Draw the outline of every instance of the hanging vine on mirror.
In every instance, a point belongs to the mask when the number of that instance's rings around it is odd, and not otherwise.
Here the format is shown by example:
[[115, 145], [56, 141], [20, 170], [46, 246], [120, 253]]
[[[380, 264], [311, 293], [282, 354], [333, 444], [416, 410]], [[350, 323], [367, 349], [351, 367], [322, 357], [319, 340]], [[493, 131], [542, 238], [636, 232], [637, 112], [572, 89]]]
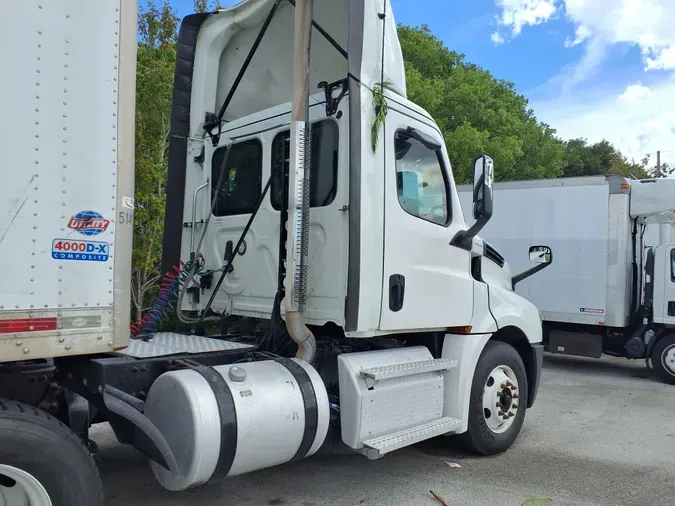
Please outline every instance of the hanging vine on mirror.
[[390, 89], [391, 85], [390, 81], [378, 83], [373, 87], [373, 102], [375, 110], [375, 116], [371, 131], [371, 146], [374, 153], [376, 151], [379, 138], [379, 133], [387, 115], [388, 111], [388, 106], [385, 94], [385, 89]]

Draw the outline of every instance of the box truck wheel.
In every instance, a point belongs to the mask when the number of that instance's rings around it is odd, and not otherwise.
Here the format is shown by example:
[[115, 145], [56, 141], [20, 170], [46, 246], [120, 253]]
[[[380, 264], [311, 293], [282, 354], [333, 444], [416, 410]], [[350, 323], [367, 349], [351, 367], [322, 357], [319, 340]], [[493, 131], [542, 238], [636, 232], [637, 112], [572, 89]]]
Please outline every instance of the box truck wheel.
[[502, 452], [509, 448], [518, 436], [524, 420], [527, 402], [528, 388], [526, 372], [523, 362], [518, 352], [509, 344], [498, 341], [489, 341], [482, 352], [474, 373], [469, 408], [468, 431], [460, 436], [463, 443], [468, 449], [484, 455], [490, 455]]
[[663, 337], [657, 342], [652, 349], [650, 357], [653, 369], [661, 380], [667, 383], [675, 385], [675, 335], [671, 334]]
[[95, 462], [79, 437], [60, 422], [43, 411], [17, 402], [0, 400], [0, 506], [102, 506], [104, 502], [102, 484]]

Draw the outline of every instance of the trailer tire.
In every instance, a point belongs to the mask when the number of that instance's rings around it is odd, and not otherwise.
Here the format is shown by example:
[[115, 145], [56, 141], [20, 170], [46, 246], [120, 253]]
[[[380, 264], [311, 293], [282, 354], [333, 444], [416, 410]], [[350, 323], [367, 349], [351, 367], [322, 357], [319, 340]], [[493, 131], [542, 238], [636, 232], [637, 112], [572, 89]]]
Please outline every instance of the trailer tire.
[[503, 452], [513, 444], [521, 430], [525, 416], [528, 394], [527, 374], [522, 359], [516, 349], [507, 343], [499, 341], [488, 341], [479, 359], [474, 372], [469, 403], [468, 420], [468, 430], [460, 438], [465, 447], [473, 452], [485, 455], [492, 455]]
[[[10, 497], [24, 497], [15, 495], [19, 493], [36, 494], [39, 498], [30, 503], [42, 506], [42, 494], [46, 493], [52, 506], [104, 506], [103, 488], [99, 472], [91, 455], [79, 437], [62, 423], [47, 413], [28, 405], [12, 401], [0, 401], [0, 503], [4, 493]], [[25, 485], [22, 489], [13, 489], [21, 484], [22, 478]]]
[[663, 337], [657, 341], [651, 351], [650, 358], [653, 369], [659, 378], [664, 382], [675, 386], [675, 335], [671, 334]]

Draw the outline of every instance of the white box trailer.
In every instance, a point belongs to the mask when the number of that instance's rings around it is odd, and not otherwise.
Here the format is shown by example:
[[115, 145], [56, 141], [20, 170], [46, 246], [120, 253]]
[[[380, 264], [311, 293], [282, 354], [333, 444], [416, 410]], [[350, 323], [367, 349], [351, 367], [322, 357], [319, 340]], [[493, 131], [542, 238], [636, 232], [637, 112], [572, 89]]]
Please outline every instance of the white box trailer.
[[[531, 245], [543, 243], [550, 245], [555, 253], [552, 265], [539, 275], [518, 284], [517, 291], [537, 306], [544, 324], [545, 343], [549, 352], [599, 357], [604, 353], [635, 358], [650, 358], [653, 366], [666, 381], [675, 382], [674, 328], [675, 324], [675, 257], [672, 231], [675, 227], [675, 179], [629, 180], [618, 175], [495, 183], [494, 201], [496, 216], [483, 230], [482, 235], [501, 254], [511, 259], [516, 269], [524, 264], [522, 251]], [[460, 198], [465, 212], [470, 209], [471, 190], [467, 187], [459, 187]]]
[[[164, 252], [167, 273], [151, 310], [138, 322], [129, 322], [132, 247], [137, 4], [135, 0], [27, 0], [6, 3], [0, 20], [0, 41], [6, 50], [0, 111], [6, 127], [1, 137], [0, 257], [6, 267], [0, 294], [0, 504], [42, 506], [102, 506], [103, 496], [88, 431], [92, 424], [109, 422], [120, 442], [132, 445], [150, 459], [153, 474], [163, 487], [174, 491], [300, 459], [337, 446], [373, 458], [436, 436], [457, 435], [476, 453], [493, 454], [507, 450], [517, 437], [538, 392], [543, 354], [541, 322], [535, 306], [515, 293], [508, 264], [490, 264], [477, 233], [491, 216], [493, 160], [482, 156], [475, 163], [476, 213], [480, 225], [469, 228], [464, 220], [441, 131], [428, 113], [407, 99], [404, 64], [390, 3], [383, 0], [246, 0], [231, 8], [186, 16], [179, 31], [171, 119]], [[267, 323], [266, 332], [206, 337], [199, 333], [203, 319], [228, 322], [234, 317], [254, 317]], [[157, 331], [159, 321], [172, 305], [193, 330], [187, 335]], [[389, 110], [375, 146], [370, 141], [380, 87]], [[530, 275], [549, 263], [535, 251]], [[488, 281], [475, 274], [484, 262]], [[440, 197], [431, 207], [428, 195]]]

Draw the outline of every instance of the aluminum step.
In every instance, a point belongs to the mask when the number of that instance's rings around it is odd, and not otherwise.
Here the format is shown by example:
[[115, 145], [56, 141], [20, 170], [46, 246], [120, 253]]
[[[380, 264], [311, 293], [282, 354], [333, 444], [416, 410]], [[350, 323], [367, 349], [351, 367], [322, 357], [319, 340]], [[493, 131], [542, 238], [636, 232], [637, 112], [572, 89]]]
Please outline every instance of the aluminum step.
[[388, 366], [376, 367], [360, 370], [360, 376], [376, 381], [425, 373], [451, 369], [457, 366], [457, 360], [444, 359], [443, 358], [429, 360], [396, 364]]
[[438, 436], [454, 431], [462, 424], [461, 420], [446, 417], [415, 427], [407, 429], [391, 434], [378, 437], [370, 440], [364, 441], [364, 447], [363, 452], [368, 458], [373, 459], [381, 457], [387, 453]]

